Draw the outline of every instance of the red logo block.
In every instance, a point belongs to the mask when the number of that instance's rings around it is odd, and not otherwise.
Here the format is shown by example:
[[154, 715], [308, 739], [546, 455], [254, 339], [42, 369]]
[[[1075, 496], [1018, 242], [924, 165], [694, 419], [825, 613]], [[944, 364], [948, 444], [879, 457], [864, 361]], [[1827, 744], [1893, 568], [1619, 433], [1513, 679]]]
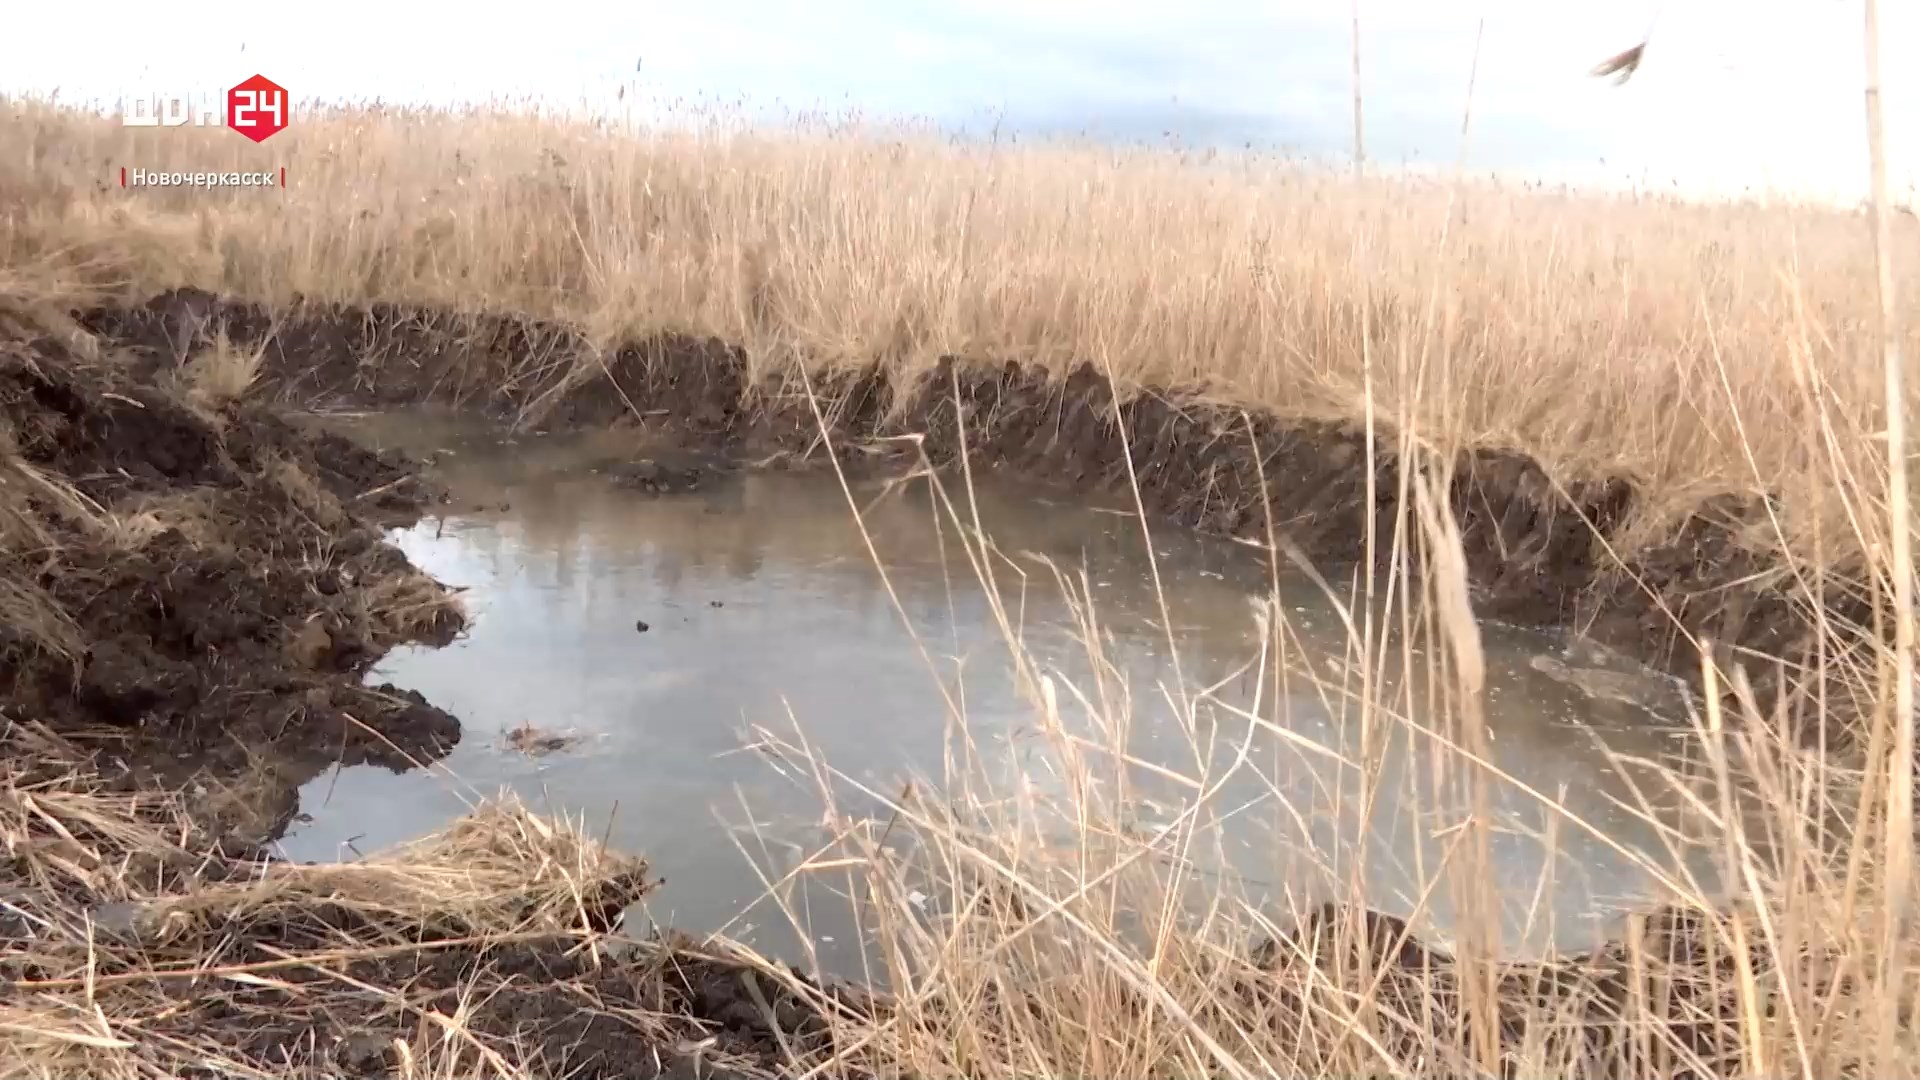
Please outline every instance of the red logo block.
[[227, 123], [229, 127], [258, 144], [286, 127], [290, 103], [286, 90], [263, 76], [256, 74], [227, 92]]

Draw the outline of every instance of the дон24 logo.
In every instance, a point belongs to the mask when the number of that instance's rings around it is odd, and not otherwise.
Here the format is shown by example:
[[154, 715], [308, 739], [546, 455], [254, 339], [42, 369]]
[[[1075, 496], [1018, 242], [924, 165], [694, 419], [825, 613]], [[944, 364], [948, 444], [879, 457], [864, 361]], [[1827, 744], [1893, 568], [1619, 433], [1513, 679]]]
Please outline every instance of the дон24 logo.
[[123, 126], [183, 126], [191, 121], [198, 127], [219, 121], [258, 144], [285, 128], [289, 117], [289, 98], [285, 89], [262, 75], [256, 74], [215, 98], [201, 94], [197, 100], [182, 94], [156, 94], [127, 101], [123, 114]]

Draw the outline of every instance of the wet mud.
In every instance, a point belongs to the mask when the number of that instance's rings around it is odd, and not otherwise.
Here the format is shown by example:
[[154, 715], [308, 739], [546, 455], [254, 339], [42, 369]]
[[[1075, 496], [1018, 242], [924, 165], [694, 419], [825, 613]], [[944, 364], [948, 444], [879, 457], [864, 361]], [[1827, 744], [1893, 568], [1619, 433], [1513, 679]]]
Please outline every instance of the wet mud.
[[[870, 464], [911, 454], [909, 436], [936, 463], [952, 463], [964, 450], [978, 466], [1008, 468], [1091, 495], [1124, 492], [1136, 478], [1147, 509], [1182, 524], [1216, 533], [1264, 538], [1270, 526], [1308, 560], [1332, 564], [1357, 559], [1369, 523], [1390, 538], [1403, 465], [1390, 445], [1351, 427], [1243, 414], [1172, 392], [1142, 391], [1117, 398], [1107, 380], [1086, 364], [1062, 378], [1042, 370], [962, 364], [948, 358], [909, 385], [894, 385], [879, 366], [814, 385], [829, 432], [848, 462]], [[653, 492], [686, 489], [721, 461], [821, 458], [820, 428], [803, 386], [753, 379], [747, 356], [717, 340], [666, 338], [600, 351], [563, 328], [523, 319], [427, 313], [395, 307], [315, 311], [275, 323], [258, 309], [197, 292], [171, 292], [138, 307], [91, 312], [85, 325], [164, 368], [216, 329], [242, 342], [265, 342], [268, 378], [283, 400], [303, 405], [449, 403], [538, 429], [626, 424], [656, 431], [692, 464], [633, 466], [632, 486]], [[1604, 478], [1558, 486], [1535, 462], [1511, 453], [1474, 450], [1452, 462], [1449, 492], [1481, 614], [1521, 625], [1567, 627], [1700, 687], [1697, 640], [1711, 640], [1720, 661], [1804, 656], [1814, 620], [1778, 574], [1778, 557], [1762, 541], [1767, 509], [1757, 502], [1704, 504], [1660, 543], [1639, 546], [1625, 564], [1612, 554], [1638, 497], [1631, 482]], [[1757, 695], [1770, 706], [1786, 686], [1778, 663], [1752, 664]], [[1836, 587], [1822, 602], [1831, 615], [1864, 626], [1859, 598]]]
[[618, 464], [609, 469], [606, 474], [615, 485], [627, 490], [659, 495], [690, 493], [699, 490], [726, 468], [720, 459], [694, 457], [682, 455], [677, 460], [673, 457], [648, 457]]

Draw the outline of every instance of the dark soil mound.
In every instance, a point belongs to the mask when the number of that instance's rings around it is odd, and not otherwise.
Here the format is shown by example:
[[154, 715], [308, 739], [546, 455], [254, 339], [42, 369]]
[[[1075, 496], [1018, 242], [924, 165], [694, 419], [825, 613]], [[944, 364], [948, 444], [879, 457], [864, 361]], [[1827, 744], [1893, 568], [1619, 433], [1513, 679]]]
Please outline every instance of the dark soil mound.
[[13, 719], [42, 721], [64, 734], [103, 736], [140, 761], [241, 762], [259, 758], [372, 760], [394, 766], [437, 757], [458, 739], [458, 723], [411, 694], [359, 686], [360, 675], [391, 645], [413, 639], [446, 640], [462, 622], [442, 589], [413, 570], [401, 553], [383, 541], [375, 522], [404, 520], [426, 497], [402, 461], [369, 453], [337, 437], [309, 436], [262, 407], [196, 404], [175, 378], [138, 375], [112, 360], [86, 360], [50, 340], [18, 335], [0, 345], [0, 608], [0, 704]]

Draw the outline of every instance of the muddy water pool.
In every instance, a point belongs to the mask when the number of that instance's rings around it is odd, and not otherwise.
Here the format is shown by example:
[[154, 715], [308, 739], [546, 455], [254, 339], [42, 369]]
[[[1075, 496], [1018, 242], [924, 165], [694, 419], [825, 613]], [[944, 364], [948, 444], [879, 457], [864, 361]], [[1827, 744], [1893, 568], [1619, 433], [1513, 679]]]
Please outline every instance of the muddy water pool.
[[[328, 419], [364, 440], [432, 457], [453, 498], [444, 511], [392, 536], [421, 568], [464, 592], [472, 625], [455, 645], [394, 651], [372, 676], [419, 692], [463, 721], [462, 743], [436, 767], [399, 774], [368, 766], [330, 770], [301, 789], [302, 818], [280, 843], [297, 860], [346, 859], [441, 828], [477, 797], [510, 788], [538, 809], [581, 816], [623, 849], [644, 853], [664, 880], [637, 918], [695, 934], [721, 929], [795, 963], [857, 973], [858, 936], [840, 900], [808, 890], [803, 933], [764, 898], [766, 878], [779, 878], [827, 838], [816, 786], [750, 748], [756, 727], [801, 734], [825, 762], [876, 790], [896, 790], [908, 776], [938, 777], [953, 739], [947, 696], [962, 702], [977, 754], [1000, 779], [1055, 784], [1030, 698], [1019, 694], [1006, 642], [1009, 630], [1063, 686], [1093, 687], [1084, 632], [1042, 556], [1085, 586], [1116, 684], [1131, 690], [1130, 752], [1185, 776], [1253, 747], [1212, 805], [1232, 814], [1203, 872], [1232, 877], [1249, 896], [1274, 904], [1310, 859], [1362, 876], [1377, 907], [1407, 910], [1450, 846], [1445, 821], [1430, 813], [1430, 742], [1389, 724], [1376, 806], [1361, 822], [1354, 773], [1248, 724], [1226, 707], [1199, 706], [1190, 726], [1174, 703], [1206, 686], [1225, 705], [1249, 706], [1258, 679], [1240, 671], [1261, 651], [1254, 601], [1272, 592], [1263, 552], [1162, 525], [1151, 532], [1177, 649], [1170, 650], [1140, 522], [1123, 511], [991, 477], [976, 478], [978, 515], [993, 545], [1003, 624], [924, 482], [854, 484], [885, 580], [832, 473], [738, 473], [667, 496], [641, 491], [611, 475], [644, 452], [618, 434], [506, 438], [471, 422], [434, 414]], [[1486, 712], [1496, 765], [1597, 829], [1587, 833], [1511, 784], [1494, 785], [1493, 863], [1514, 950], [1583, 946], [1611, 930], [1617, 909], [1653, 894], [1635, 853], [1672, 865], [1662, 827], [1625, 808], [1643, 802], [1632, 769], [1607, 752], [1654, 759], [1673, 752], [1684, 698], [1669, 681], [1550, 634], [1483, 625], [1489, 672]], [[1346, 641], [1337, 608], [1305, 579], [1280, 579], [1290, 664], [1336, 677]], [[1354, 752], [1356, 711], [1292, 674], [1283, 697], [1268, 680], [1259, 710], [1308, 743]], [[1127, 811], [1149, 830], [1178, 814], [1191, 789], [1147, 770]], [[514, 731], [565, 740], [551, 752], [527, 753]], [[1691, 873], [1712, 880], [1705, 854], [1686, 854]], [[1428, 899], [1444, 926], [1447, 898]]]

